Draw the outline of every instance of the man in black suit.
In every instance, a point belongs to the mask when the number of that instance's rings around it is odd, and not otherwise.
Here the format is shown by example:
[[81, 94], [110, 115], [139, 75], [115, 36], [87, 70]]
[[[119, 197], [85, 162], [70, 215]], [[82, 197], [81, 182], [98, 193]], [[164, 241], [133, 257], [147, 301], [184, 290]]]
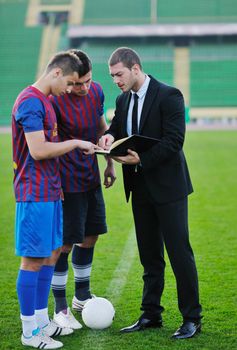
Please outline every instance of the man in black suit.
[[198, 280], [193, 252], [189, 242], [187, 197], [193, 190], [183, 150], [185, 131], [185, 117], [183, 96], [178, 89], [166, 85], [145, 74], [142, 69], [141, 61], [137, 53], [129, 48], [119, 48], [112, 53], [109, 62], [109, 69], [111, 75], [118, 87], [122, 90], [122, 94], [117, 98], [115, 114], [110, 127], [98, 144], [107, 150], [114, 141], [132, 134], [139, 134], [161, 140], [148, 151], [139, 154], [132, 150], [128, 150], [128, 156], [113, 158], [123, 165], [124, 184], [127, 201], [132, 192], [132, 206], [140, 259], [144, 269], [143, 279], [144, 284], [141, 308], [143, 312], [139, 319], [132, 326], [123, 328], [120, 332], [127, 333], [162, 326], [162, 319], [161, 315], [163, 308], [160, 303], [164, 285], [164, 271], [165, 267], [164, 254], [164, 245], [165, 245], [177, 283], [178, 305], [183, 318], [183, 322], [180, 328], [171, 337], [178, 339], [189, 338], [201, 331], [201, 307], [199, 303]]

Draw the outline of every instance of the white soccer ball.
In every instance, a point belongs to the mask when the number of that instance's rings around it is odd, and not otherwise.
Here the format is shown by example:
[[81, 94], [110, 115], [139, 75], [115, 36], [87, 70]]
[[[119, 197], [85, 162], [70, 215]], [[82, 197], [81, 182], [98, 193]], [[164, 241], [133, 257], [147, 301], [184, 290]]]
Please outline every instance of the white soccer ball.
[[82, 319], [86, 326], [92, 329], [103, 329], [107, 328], [112, 324], [115, 313], [115, 309], [110, 301], [104, 298], [100, 297], [96, 297], [91, 299], [87, 302], [83, 308], [82, 313]]

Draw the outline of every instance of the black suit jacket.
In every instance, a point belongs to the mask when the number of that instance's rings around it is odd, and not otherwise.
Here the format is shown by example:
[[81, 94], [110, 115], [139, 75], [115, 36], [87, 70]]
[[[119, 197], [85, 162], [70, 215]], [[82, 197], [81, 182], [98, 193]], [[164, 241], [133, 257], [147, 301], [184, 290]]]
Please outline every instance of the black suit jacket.
[[[164, 84], [156, 80], [150, 76], [151, 80], [148, 87], [142, 111], [139, 128], [139, 133], [142, 135], [160, 139], [160, 142], [148, 151], [139, 154], [142, 166], [141, 170], [144, 175], [144, 183], [155, 202], [161, 204], [171, 202], [183, 198], [193, 191], [188, 169], [184, 154], [182, 149], [185, 135], [185, 113], [183, 96], [179, 90], [173, 87]], [[117, 99], [115, 114], [110, 127], [107, 132], [113, 135], [116, 140], [127, 136], [127, 116], [131, 93], [122, 93]], [[129, 195], [133, 188], [135, 172], [135, 166], [123, 165], [124, 184], [127, 201], [129, 200]]]

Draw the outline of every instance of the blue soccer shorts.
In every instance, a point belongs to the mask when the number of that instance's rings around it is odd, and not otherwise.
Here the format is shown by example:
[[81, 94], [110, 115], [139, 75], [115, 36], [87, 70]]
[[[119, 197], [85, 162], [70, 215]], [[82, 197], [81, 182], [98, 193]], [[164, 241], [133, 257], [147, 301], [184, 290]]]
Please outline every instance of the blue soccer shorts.
[[15, 232], [15, 247], [16, 255], [24, 257], [35, 257], [40, 258], [51, 257], [52, 251], [62, 246], [62, 237], [63, 223], [62, 204], [60, 199], [59, 201], [49, 202], [16, 202], [16, 209]]

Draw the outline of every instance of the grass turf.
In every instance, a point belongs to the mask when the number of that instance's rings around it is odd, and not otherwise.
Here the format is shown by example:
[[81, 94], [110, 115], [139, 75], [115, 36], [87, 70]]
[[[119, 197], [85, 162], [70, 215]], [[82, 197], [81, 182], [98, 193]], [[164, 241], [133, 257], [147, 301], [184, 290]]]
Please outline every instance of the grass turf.
[[[109, 233], [99, 239], [95, 252], [91, 283], [93, 293], [109, 298], [115, 306], [116, 314], [113, 324], [109, 329], [102, 331], [92, 331], [85, 327], [71, 336], [62, 338], [65, 349], [79, 350], [134, 350], [154, 349], [191, 350], [237, 350], [236, 332], [237, 328], [237, 299], [236, 295], [237, 277], [237, 217], [236, 213], [237, 203], [237, 182], [236, 178], [237, 168], [237, 131], [189, 131], [186, 136], [185, 150], [195, 191], [189, 198], [190, 237], [195, 254], [200, 279], [200, 295], [203, 306], [203, 330], [199, 337], [182, 341], [171, 341], [170, 336], [182, 322], [177, 307], [175, 281], [167, 258], [165, 291], [162, 300], [165, 310], [163, 315], [164, 327], [159, 330], [151, 330], [134, 334], [120, 335], [119, 329], [134, 322], [140, 314], [139, 309], [142, 289], [141, 270], [134, 237], [130, 204], [126, 204], [122, 184], [121, 168], [117, 166], [117, 184], [112, 188], [104, 191], [106, 204]], [[19, 258], [14, 256], [14, 200], [12, 186], [11, 135], [0, 135], [0, 243], [2, 247], [0, 257], [0, 295], [1, 299], [0, 314], [0, 350], [22, 349], [20, 342], [21, 327], [19, 317], [19, 311], [15, 289], [15, 282], [18, 270]], [[73, 297], [73, 276], [70, 270], [68, 289], [68, 301]], [[50, 295], [49, 306], [50, 315], [53, 311], [53, 299]], [[104, 162], [101, 156], [100, 161], [101, 173], [103, 174]]]

